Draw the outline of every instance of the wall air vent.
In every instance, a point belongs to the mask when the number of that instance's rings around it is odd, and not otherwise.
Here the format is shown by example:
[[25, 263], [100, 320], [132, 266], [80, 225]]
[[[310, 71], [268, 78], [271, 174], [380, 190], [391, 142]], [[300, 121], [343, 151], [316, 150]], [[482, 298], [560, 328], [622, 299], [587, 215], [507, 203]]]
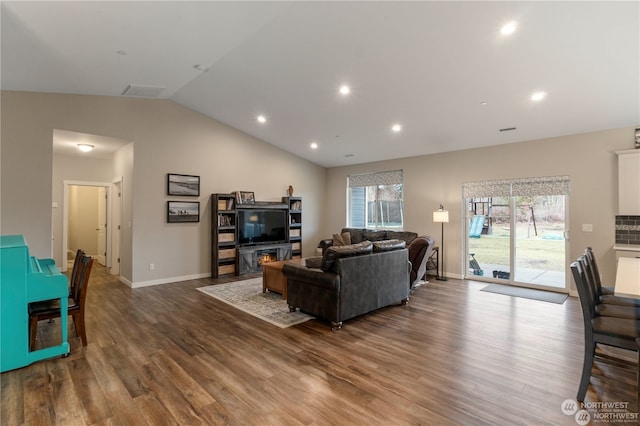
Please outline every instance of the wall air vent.
[[136, 85], [129, 85], [126, 89], [122, 94], [122, 96], [136, 97], [149, 98], [158, 98], [159, 96], [165, 88], [163, 87], [152, 86]]
[[516, 130], [516, 127], [510, 127], [508, 128], [502, 128], [498, 130], [501, 132], [503, 132]]

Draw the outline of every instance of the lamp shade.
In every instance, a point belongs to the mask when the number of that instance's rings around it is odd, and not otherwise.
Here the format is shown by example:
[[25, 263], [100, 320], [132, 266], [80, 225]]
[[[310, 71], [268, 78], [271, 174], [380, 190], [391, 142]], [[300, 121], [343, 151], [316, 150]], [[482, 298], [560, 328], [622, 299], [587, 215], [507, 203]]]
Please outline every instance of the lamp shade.
[[434, 211], [433, 214], [433, 222], [442, 223], [448, 223], [449, 221], [449, 214], [447, 210], [439, 209], [441, 210]]

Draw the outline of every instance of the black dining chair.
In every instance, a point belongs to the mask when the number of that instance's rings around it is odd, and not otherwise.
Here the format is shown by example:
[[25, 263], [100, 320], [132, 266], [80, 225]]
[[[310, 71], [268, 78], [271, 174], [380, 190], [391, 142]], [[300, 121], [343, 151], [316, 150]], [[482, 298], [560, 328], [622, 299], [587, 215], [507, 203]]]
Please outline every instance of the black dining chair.
[[584, 254], [585, 262], [588, 269], [587, 272], [588, 277], [590, 277], [597, 296], [596, 301], [614, 305], [633, 306], [640, 308], [640, 299], [635, 299], [617, 296], [614, 295], [615, 288], [611, 286], [602, 286], [600, 275], [594, 253], [591, 247], [586, 247]]
[[596, 314], [602, 316], [609, 316], [630, 319], [640, 320], [640, 305], [636, 306], [633, 299], [623, 298], [612, 295], [601, 295], [598, 290], [597, 280], [594, 276], [594, 270], [592, 265], [589, 261], [588, 256], [584, 255], [577, 260], [581, 262], [584, 272], [586, 283], [589, 290], [591, 298], [594, 302]]
[[577, 401], [584, 401], [590, 380], [597, 345], [606, 345], [626, 349], [633, 351], [639, 351], [635, 340], [640, 337], [640, 320], [611, 316], [599, 315], [596, 309], [596, 301], [589, 286], [584, 266], [586, 261], [583, 255], [570, 266], [579, 297], [583, 314], [584, 326], [584, 340], [585, 344], [583, 366], [577, 397]]

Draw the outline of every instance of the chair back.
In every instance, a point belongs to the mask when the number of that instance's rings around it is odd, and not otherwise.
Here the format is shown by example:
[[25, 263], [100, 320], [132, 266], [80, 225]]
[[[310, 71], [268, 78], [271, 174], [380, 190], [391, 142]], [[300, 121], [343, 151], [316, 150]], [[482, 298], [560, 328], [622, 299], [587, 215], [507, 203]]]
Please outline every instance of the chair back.
[[594, 280], [598, 296], [602, 296], [602, 292], [601, 287], [602, 285], [599, 271], [593, 250], [591, 247], [587, 247], [584, 254], [590, 266]]
[[83, 249], [78, 249], [76, 253], [71, 273], [69, 281], [70, 285], [70, 289], [69, 294], [72, 298], [75, 293], [75, 287], [77, 280], [77, 276], [80, 265], [82, 260], [86, 253]]
[[84, 311], [84, 307], [90, 275], [94, 259], [89, 256], [83, 256], [80, 263], [78, 270], [75, 291], [72, 297], [75, 303], [79, 306], [81, 311]]
[[600, 301], [600, 296], [601, 296], [595, 276], [595, 271], [594, 271], [592, 262], [591, 262], [586, 250], [585, 249], [585, 254], [578, 259], [582, 266], [586, 283], [590, 292], [592, 300], [594, 301], [594, 304], [598, 304]]
[[584, 255], [577, 259], [579, 260], [574, 261], [570, 266], [580, 301], [583, 314], [584, 326], [586, 335], [592, 334], [592, 320], [595, 316], [595, 300], [592, 296], [592, 292], [587, 282], [584, 267]]

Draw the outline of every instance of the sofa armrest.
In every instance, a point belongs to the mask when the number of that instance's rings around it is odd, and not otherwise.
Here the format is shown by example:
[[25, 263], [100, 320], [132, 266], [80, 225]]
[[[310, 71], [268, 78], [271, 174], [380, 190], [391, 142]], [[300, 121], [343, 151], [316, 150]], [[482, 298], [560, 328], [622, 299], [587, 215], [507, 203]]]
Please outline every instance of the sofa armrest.
[[329, 246], [330, 248], [333, 244], [333, 240], [331, 239], [325, 239], [320, 241], [317, 247], [322, 249], [322, 251], [323, 255], [324, 253]]

